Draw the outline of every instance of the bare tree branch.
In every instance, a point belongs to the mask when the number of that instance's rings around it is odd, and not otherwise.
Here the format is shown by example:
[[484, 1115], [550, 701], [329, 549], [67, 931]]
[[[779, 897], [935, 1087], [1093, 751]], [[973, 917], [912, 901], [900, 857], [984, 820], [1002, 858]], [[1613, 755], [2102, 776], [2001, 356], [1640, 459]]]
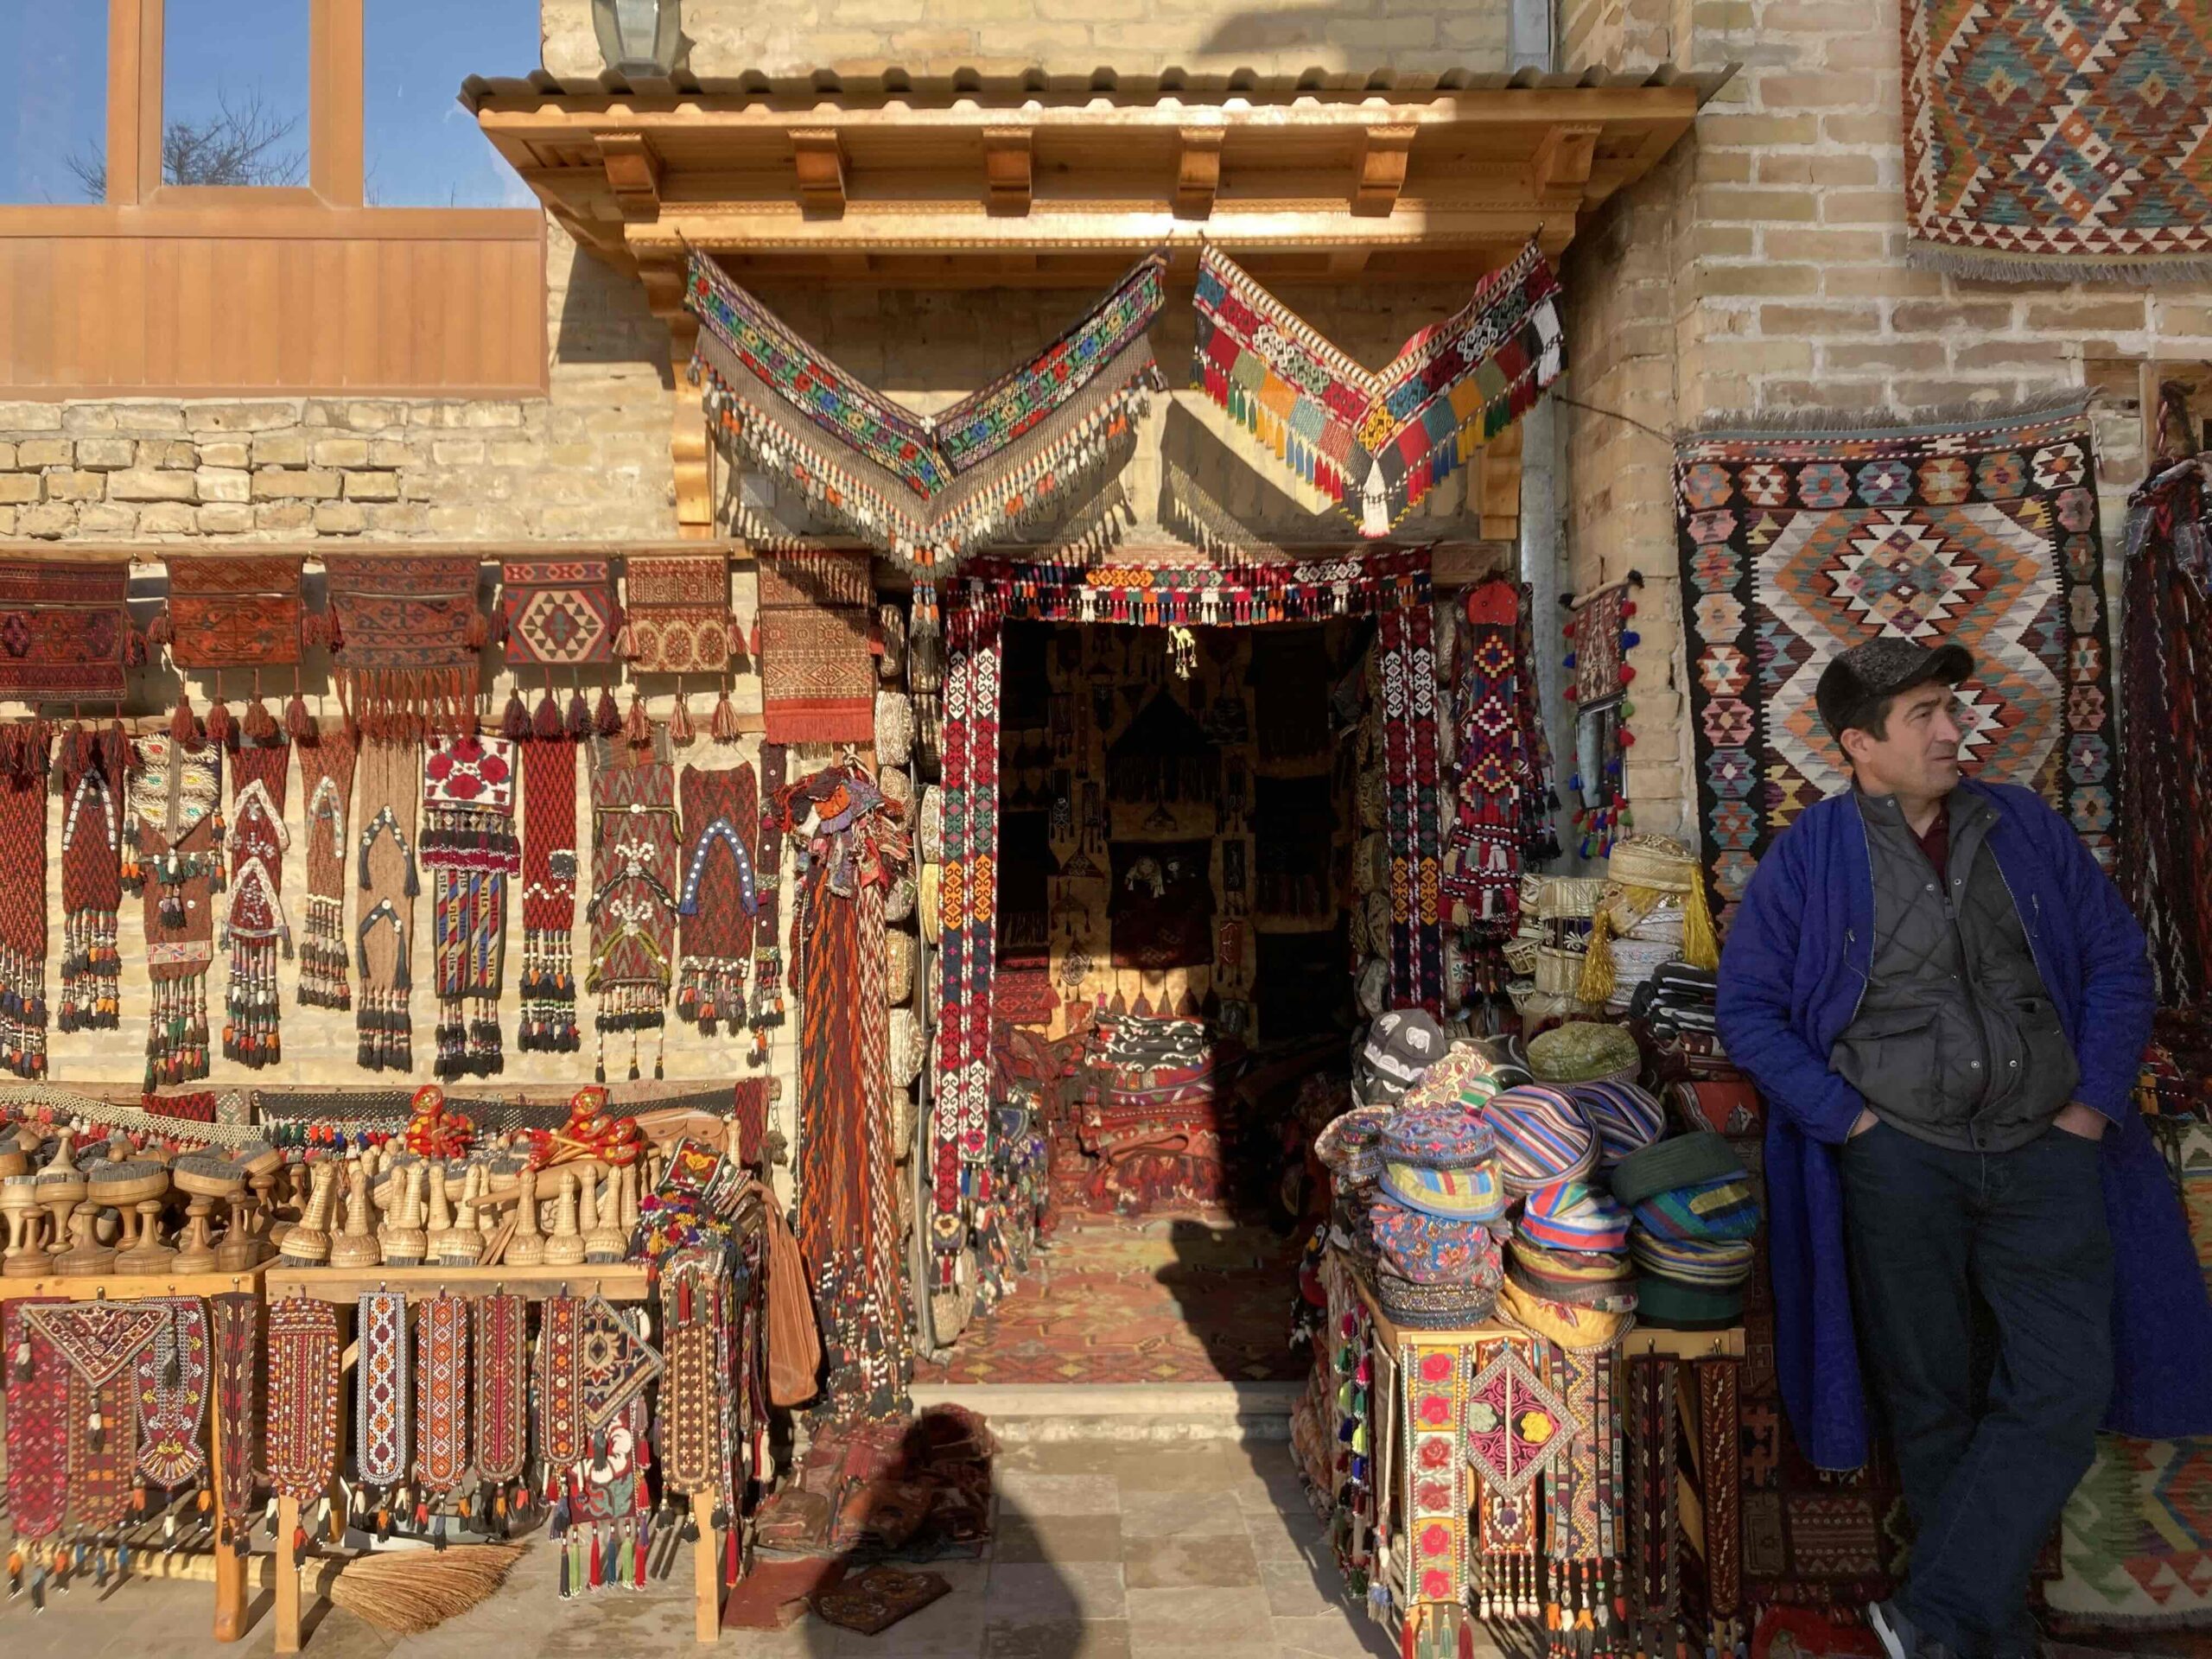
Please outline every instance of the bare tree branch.
[[[162, 179], [166, 185], [260, 188], [302, 186], [307, 181], [307, 159], [303, 147], [286, 145], [301, 124], [299, 115], [282, 118], [269, 108], [257, 91], [235, 104], [226, 91], [218, 88], [216, 111], [200, 118], [173, 119], [165, 124], [162, 139]], [[105, 199], [106, 167], [103, 148], [97, 145], [64, 158], [87, 200], [98, 202]]]

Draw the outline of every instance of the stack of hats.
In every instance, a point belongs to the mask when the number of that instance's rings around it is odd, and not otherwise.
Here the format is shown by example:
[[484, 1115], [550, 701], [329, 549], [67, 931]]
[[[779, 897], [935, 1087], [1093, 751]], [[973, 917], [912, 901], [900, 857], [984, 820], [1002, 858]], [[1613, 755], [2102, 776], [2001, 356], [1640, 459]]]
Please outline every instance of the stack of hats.
[[1717, 1023], [1717, 972], [1672, 962], [1658, 969], [1637, 991], [1629, 1005], [1629, 1017], [1648, 1025], [1656, 1041], [1676, 1043], [1685, 1035], [1713, 1036]]
[[1433, 1065], [1444, 1057], [1450, 1041], [1434, 1017], [1418, 1007], [1389, 1011], [1374, 1020], [1353, 1065], [1354, 1097], [1363, 1105], [1388, 1106], [1398, 1104]]
[[1529, 1067], [1537, 1081], [1565, 1087], [1599, 1082], [1633, 1083], [1642, 1070], [1642, 1056], [1633, 1034], [1624, 1027], [1590, 1021], [1569, 1021], [1532, 1038], [1528, 1046]]
[[1638, 1303], [1646, 1318], [1655, 1323], [1687, 1329], [1716, 1328], [1733, 1324], [1741, 1318], [1744, 1288], [1752, 1267], [1752, 1239], [1759, 1225], [1759, 1208], [1749, 1176], [1726, 1141], [1716, 1134], [1697, 1132], [1656, 1142], [1625, 1158], [1611, 1173], [1612, 1194], [1633, 1216], [1628, 1244], [1638, 1271]]
[[1718, 944], [1707, 904], [1702, 872], [1694, 854], [1680, 843], [1658, 835], [1641, 833], [1616, 839], [1609, 851], [1605, 891], [1595, 908], [1577, 995], [1583, 1002], [1626, 1008], [1636, 988], [1662, 963], [1678, 958], [1707, 970], [1718, 967]]
[[1493, 1312], [1503, 1270], [1494, 1224], [1503, 1217], [1507, 1199], [1496, 1167], [1494, 1139], [1489, 1125], [1452, 1100], [1412, 1101], [1391, 1117], [1381, 1137], [1382, 1173], [1369, 1213], [1370, 1238], [1376, 1256], [1375, 1288], [1385, 1315], [1403, 1326], [1442, 1328], [1478, 1324]]

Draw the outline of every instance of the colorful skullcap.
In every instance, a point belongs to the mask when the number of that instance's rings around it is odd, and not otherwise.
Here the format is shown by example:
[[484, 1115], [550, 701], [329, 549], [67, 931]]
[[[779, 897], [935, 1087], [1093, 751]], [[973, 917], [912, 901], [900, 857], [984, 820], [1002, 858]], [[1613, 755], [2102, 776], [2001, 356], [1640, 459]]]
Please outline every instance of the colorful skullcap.
[[1359, 1106], [1332, 1119], [1316, 1137], [1313, 1147], [1316, 1156], [1341, 1181], [1356, 1184], [1374, 1181], [1381, 1172], [1380, 1136], [1391, 1115], [1389, 1108]]
[[1560, 1090], [1541, 1084], [1529, 1084], [1500, 1092], [1485, 1103], [1481, 1116], [1496, 1137], [1499, 1175], [1509, 1192], [1522, 1193], [1585, 1174], [1593, 1167], [1598, 1155], [1598, 1141], [1569, 1096]]
[[1395, 1103], [1446, 1053], [1449, 1039], [1434, 1018], [1423, 1009], [1416, 1007], [1387, 1011], [1373, 1021], [1361, 1052], [1361, 1099], [1367, 1103]]
[[1575, 1085], [1571, 1091], [1578, 1107], [1599, 1139], [1599, 1167], [1608, 1169], [1662, 1137], [1666, 1125], [1664, 1108], [1658, 1098], [1633, 1082], [1597, 1082]]
[[1642, 1068], [1641, 1054], [1633, 1034], [1624, 1027], [1589, 1021], [1569, 1021], [1533, 1038], [1529, 1044], [1529, 1068], [1538, 1080], [1568, 1085], [1599, 1080], [1633, 1080]]
[[1537, 1189], [1528, 1195], [1519, 1224], [1520, 1234], [1540, 1246], [1560, 1250], [1596, 1253], [1619, 1253], [1627, 1248], [1630, 1213], [1607, 1192], [1580, 1179], [1568, 1179]]
[[1749, 1241], [1758, 1231], [1761, 1218], [1758, 1201], [1748, 1176], [1738, 1171], [1732, 1175], [1666, 1190], [1641, 1200], [1631, 1207], [1637, 1230], [1656, 1237], [1703, 1243]]
[[1644, 1278], [1721, 1288], [1741, 1287], [1748, 1278], [1753, 1263], [1753, 1247], [1748, 1240], [1707, 1242], [1662, 1238], [1639, 1230], [1631, 1234], [1630, 1255]]
[[1465, 1110], [1470, 1103], [1466, 1091], [1482, 1077], [1484, 1069], [1481, 1058], [1465, 1047], [1452, 1047], [1430, 1066], [1404, 1094], [1402, 1104], [1406, 1110], [1455, 1104]]
[[1374, 1279], [1375, 1294], [1385, 1316], [1401, 1328], [1427, 1330], [1462, 1329], [1484, 1324], [1494, 1312], [1498, 1294], [1495, 1287], [1419, 1284], [1378, 1268]]
[[1546, 1249], [1517, 1235], [1508, 1246], [1506, 1276], [1535, 1296], [1609, 1312], [1630, 1312], [1638, 1305], [1634, 1268], [1625, 1255], [1573, 1252]]
[[1509, 1200], [1491, 1160], [1448, 1170], [1384, 1160], [1380, 1182], [1381, 1195], [1423, 1213], [1446, 1220], [1475, 1223], [1494, 1221], [1503, 1217]]
[[1634, 1309], [1606, 1311], [1543, 1299], [1510, 1280], [1501, 1289], [1495, 1310], [1499, 1316], [1564, 1350], [1577, 1351], [1609, 1348], [1618, 1344], [1637, 1321]]
[[1488, 1227], [1478, 1223], [1445, 1219], [1382, 1198], [1370, 1211], [1370, 1229], [1378, 1265], [1414, 1283], [1482, 1287], [1494, 1291], [1503, 1277], [1503, 1258], [1498, 1239]]
[[1484, 1120], [1451, 1105], [1408, 1106], [1389, 1116], [1380, 1137], [1380, 1151], [1384, 1162], [1442, 1169], [1471, 1167], [1488, 1161], [1496, 1149], [1492, 1128]]

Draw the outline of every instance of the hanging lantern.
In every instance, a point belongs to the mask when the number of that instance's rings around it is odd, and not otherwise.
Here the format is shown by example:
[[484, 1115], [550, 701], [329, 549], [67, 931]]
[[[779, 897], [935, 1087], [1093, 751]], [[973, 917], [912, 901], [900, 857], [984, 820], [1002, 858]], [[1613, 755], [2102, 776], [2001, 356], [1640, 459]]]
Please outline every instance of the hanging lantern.
[[665, 78], [673, 73], [680, 51], [680, 0], [593, 0], [592, 9], [594, 28], [602, 57], [607, 67], [624, 78]]

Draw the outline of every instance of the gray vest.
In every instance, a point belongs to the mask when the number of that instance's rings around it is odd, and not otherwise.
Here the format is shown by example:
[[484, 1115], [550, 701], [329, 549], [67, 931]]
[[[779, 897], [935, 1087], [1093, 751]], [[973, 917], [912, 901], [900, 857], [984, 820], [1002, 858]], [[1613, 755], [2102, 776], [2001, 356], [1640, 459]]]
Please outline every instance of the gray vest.
[[1953, 793], [1948, 869], [1935, 871], [1893, 797], [1858, 796], [1873, 874], [1876, 925], [1872, 973], [1857, 1013], [1834, 1044], [1830, 1063], [1885, 1121], [1925, 1141], [1964, 1150], [2007, 1151], [2037, 1137], [2070, 1097], [2080, 1072], [2036, 965], [2028, 931], [1986, 840], [1998, 821], [1997, 810], [1974, 795]]

